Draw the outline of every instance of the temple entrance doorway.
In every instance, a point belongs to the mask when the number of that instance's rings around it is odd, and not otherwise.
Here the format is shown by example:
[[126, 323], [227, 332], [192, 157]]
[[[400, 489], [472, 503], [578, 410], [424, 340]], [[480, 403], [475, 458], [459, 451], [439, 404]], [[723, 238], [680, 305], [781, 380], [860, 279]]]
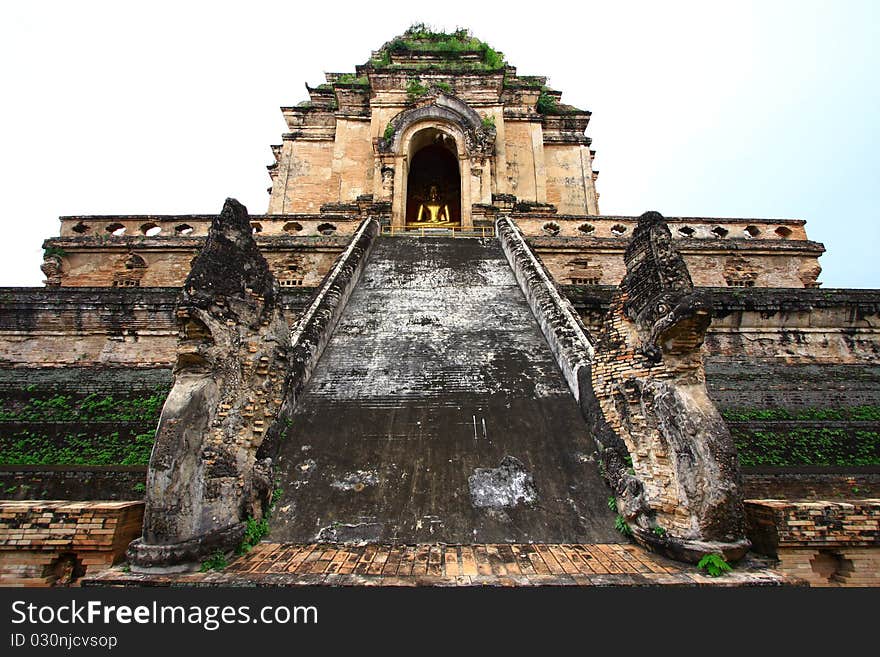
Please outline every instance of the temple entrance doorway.
[[406, 226], [417, 228], [461, 228], [461, 180], [455, 142], [453, 138], [436, 129], [429, 129], [418, 133], [413, 139], [407, 181]]

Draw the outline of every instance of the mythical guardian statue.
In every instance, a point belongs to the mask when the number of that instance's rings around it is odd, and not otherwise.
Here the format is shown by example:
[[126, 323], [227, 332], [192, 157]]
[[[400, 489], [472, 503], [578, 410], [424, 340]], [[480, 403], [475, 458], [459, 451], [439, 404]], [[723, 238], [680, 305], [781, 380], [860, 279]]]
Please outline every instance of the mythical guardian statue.
[[745, 534], [737, 455], [732, 437], [707, 392], [701, 347], [711, 319], [711, 303], [705, 294], [695, 291], [685, 262], [673, 245], [671, 232], [659, 212], [643, 214], [625, 253], [627, 272], [613, 298], [602, 331], [596, 338], [595, 357], [590, 369], [592, 392], [586, 392], [585, 411], [600, 449], [604, 472], [615, 494], [617, 509], [640, 544], [679, 560], [695, 561], [707, 553], [721, 553], [729, 560], [739, 559], [750, 546]]

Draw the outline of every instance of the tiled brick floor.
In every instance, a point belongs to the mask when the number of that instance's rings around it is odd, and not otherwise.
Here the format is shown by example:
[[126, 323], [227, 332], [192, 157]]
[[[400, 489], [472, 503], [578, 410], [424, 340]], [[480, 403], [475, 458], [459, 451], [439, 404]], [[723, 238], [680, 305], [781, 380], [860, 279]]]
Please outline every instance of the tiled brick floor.
[[604, 544], [586, 545], [580, 544], [364, 545], [261, 543], [247, 554], [236, 559], [223, 571], [169, 575], [126, 573], [117, 567], [85, 581], [84, 585], [135, 585], [162, 586], [174, 584], [233, 586], [239, 585], [436, 586], [634, 585], [638, 586], [669, 585], [774, 586], [794, 583], [761, 562], [742, 561], [733, 572], [720, 578], [708, 577], [692, 566], [681, 564], [647, 552], [634, 545]]

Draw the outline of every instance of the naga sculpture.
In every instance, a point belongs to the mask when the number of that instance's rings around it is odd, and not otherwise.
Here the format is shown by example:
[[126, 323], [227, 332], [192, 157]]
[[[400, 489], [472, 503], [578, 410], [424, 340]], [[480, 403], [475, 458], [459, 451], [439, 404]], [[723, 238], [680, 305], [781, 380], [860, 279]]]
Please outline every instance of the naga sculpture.
[[213, 220], [206, 243], [194, 261], [176, 310], [180, 329], [173, 387], [163, 408], [148, 471], [143, 536], [130, 545], [128, 556], [133, 568], [184, 569], [216, 550], [229, 551], [241, 542], [248, 518], [259, 519], [271, 502], [273, 469], [268, 447], [277, 441], [287, 415], [285, 375], [289, 348], [289, 329], [280, 302], [277, 284], [255, 242], [246, 208], [233, 199], [227, 199], [221, 214]]
[[710, 299], [694, 289], [686, 264], [673, 245], [670, 230], [659, 212], [643, 214], [625, 253], [627, 272], [613, 298], [603, 328], [596, 340], [594, 359], [590, 367], [591, 386], [584, 386], [581, 392], [583, 406], [600, 449], [603, 471], [615, 495], [618, 510], [640, 544], [679, 560], [695, 561], [707, 553], [722, 553], [729, 561], [738, 559], [747, 551], [737, 455], [732, 437], [707, 392], [701, 347], [711, 319]]

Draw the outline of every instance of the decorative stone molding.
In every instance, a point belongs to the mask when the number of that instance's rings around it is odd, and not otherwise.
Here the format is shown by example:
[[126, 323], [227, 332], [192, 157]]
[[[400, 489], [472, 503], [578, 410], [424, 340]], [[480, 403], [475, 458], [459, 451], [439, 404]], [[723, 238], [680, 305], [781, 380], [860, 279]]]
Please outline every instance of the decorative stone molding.
[[44, 284], [48, 287], [60, 287], [63, 278], [62, 259], [59, 255], [52, 254], [46, 256], [41, 266], [41, 270], [46, 277]]
[[472, 157], [486, 157], [494, 154], [496, 131], [494, 126], [484, 126], [480, 115], [467, 104], [454, 96], [445, 93], [434, 88], [428, 96], [416, 106], [402, 111], [389, 122], [394, 131], [391, 139], [381, 138], [377, 144], [381, 153], [392, 152], [399, 153], [403, 145], [403, 135], [411, 126], [427, 121], [436, 121], [448, 123], [457, 126], [463, 135], [468, 155]]

